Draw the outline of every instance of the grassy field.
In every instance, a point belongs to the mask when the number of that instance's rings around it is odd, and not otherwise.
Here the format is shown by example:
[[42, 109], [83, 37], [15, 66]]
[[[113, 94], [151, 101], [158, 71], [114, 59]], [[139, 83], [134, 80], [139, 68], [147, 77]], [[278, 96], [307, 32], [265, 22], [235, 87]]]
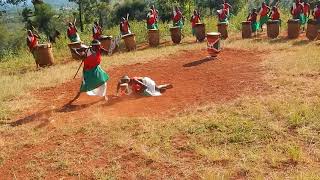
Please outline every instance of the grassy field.
[[[304, 40], [287, 40], [283, 38], [273, 40], [259, 39], [241, 40], [236, 32], [232, 38], [222, 42], [223, 47], [261, 52], [262, 64], [265, 70], [264, 79], [268, 86], [267, 92], [259, 96], [244, 96], [225, 103], [214, 103], [198, 107], [191, 107], [188, 111], [182, 112], [173, 117], [165, 119], [145, 118], [108, 118], [99, 108], [79, 124], [76, 118], [71, 117], [67, 124], [50, 129], [45, 128], [39, 129], [29, 125], [13, 127], [8, 124], [14, 115], [38, 102], [32, 97], [32, 89], [54, 86], [72, 79], [73, 74], [79, 63], [70, 61], [65, 58], [66, 50], [55, 52], [58, 65], [39, 71], [33, 70], [33, 61], [29, 54], [23, 54], [12, 61], [0, 63], [0, 82], [2, 86], [0, 90], [0, 168], [16, 150], [26, 147], [42, 147], [44, 142], [52, 139], [62, 145], [45, 152], [39, 151], [32, 154], [33, 160], [25, 163], [25, 167], [33, 179], [42, 179], [50, 175], [48, 168], [44, 168], [43, 160], [52, 170], [61, 172], [61, 176], [74, 176], [81, 179], [81, 174], [85, 172], [91, 174], [94, 179], [117, 179], [120, 172], [124, 173], [127, 166], [123, 166], [128, 161], [136, 162], [131, 166], [139, 164], [139, 168], [134, 168], [127, 173], [135, 178], [149, 177], [153, 174], [167, 179], [199, 177], [205, 179], [237, 179], [241, 178], [258, 179], [320, 179], [320, 104], [319, 100], [320, 92], [320, 69], [319, 42], [311, 42]], [[129, 53], [119, 53], [109, 57], [104, 57], [103, 67], [115, 67], [120, 65], [151, 61], [155, 58], [172, 54], [180, 50], [195, 50], [205, 48], [205, 43], [198, 43], [148, 49]], [[105, 157], [110, 166], [100, 167], [94, 167], [89, 164], [83, 165], [83, 162], [94, 162], [101, 157]], [[91, 147], [91, 151], [83, 153], [82, 146]], [[20, 174], [13, 169], [11, 172], [13, 177]], [[155, 164], [156, 168], [152, 168], [149, 164]], [[87, 144], [80, 144], [83, 139]], [[58, 45], [64, 46], [62, 41]], [[54, 146], [50, 144], [45, 146]]]

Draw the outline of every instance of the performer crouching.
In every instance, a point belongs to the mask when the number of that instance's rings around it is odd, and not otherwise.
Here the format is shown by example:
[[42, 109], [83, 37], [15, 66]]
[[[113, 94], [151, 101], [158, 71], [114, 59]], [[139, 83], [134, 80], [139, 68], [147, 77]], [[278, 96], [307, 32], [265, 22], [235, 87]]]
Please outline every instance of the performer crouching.
[[147, 96], [161, 96], [161, 93], [165, 92], [168, 89], [170, 89], [174, 87], [170, 84], [158, 85], [156, 85], [155, 81], [148, 77], [137, 77], [129, 78], [129, 77], [125, 75], [119, 80], [116, 93], [118, 97], [119, 95], [119, 89], [120, 91], [120, 95], [129, 95], [133, 93], [134, 95]]
[[[87, 47], [73, 49], [74, 51], [78, 56], [83, 58], [83, 61], [82, 61], [84, 65], [83, 70], [83, 80], [81, 85], [80, 90], [74, 99], [69, 102], [68, 105], [75, 101], [75, 100], [79, 98], [79, 97], [82, 92], [86, 92], [89, 96], [97, 96], [104, 97], [106, 101], [108, 101], [107, 92], [107, 81], [109, 80], [109, 76], [100, 66], [102, 53], [108, 53], [108, 51], [102, 47], [100, 42], [97, 40], [93, 40], [90, 47], [86, 48]], [[83, 54], [80, 52], [84, 52]]]

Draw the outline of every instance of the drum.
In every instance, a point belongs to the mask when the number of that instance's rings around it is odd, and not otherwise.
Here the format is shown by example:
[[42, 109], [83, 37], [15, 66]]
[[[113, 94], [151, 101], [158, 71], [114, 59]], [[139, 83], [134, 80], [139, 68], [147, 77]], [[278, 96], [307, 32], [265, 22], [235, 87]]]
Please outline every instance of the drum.
[[320, 24], [319, 26], [316, 21], [317, 20], [312, 20], [311, 18], [308, 22], [307, 26], [307, 30], [306, 35], [309, 40], [316, 40], [318, 36], [318, 32]]
[[159, 45], [160, 43], [160, 34], [158, 29], [150, 29], [148, 32], [149, 40], [149, 44], [151, 47], [155, 47]]
[[205, 33], [205, 24], [203, 23], [196, 23], [195, 28], [195, 34], [198, 41], [201, 42], [205, 39], [206, 34]]
[[54, 63], [54, 59], [52, 51], [52, 46], [49, 42], [48, 44], [38, 44], [35, 48], [35, 59], [37, 63], [41, 67], [49, 66], [53, 64]]
[[110, 48], [110, 47], [112, 40], [112, 36], [101, 36], [99, 40], [101, 43], [101, 45], [104, 49], [109, 50]]
[[122, 36], [122, 40], [123, 39], [127, 50], [130, 51], [134, 50], [136, 49], [136, 45], [135, 34], [133, 33], [129, 34], [127, 34]]
[[243, 39], [247, 38], [251, 38], [252, 37], [252, 33], [251, 22], [249, 21], [243, 21], [242, 24], [242, 37]]
[[215, 57], [219, 54], [221, 50], [220, 43], [221, 33], [217, 32], [209, 32], [211, 33], [207, 33], [207, 41], [208, 39], [207, 46], [207, 50], [209, 54], [211, 57]]
[[290, 39], [294, 39], [299, 37], [300, 31], [300, 24], [299, 19], [291, 19], [289, 20], [288, 21], [288, 38]]
[[73, 59], [78, 60], [82, 59], [71, 49], [76, 48], [80, 48], [82, 46], [82, 42], [72, 42], [74, 43], [69, 43], [68, 46], [69, 48]]
[[228, 37], [228, 33], [227, 29], [228, 27], [228, 23], [226, 22], [220, 22], [220, 24], [219, 22], [217, 26], [218, 28], [218, 32], [221, 33], [221, 38], [223, 39], [227, 39]]
[[173, 42], [173, 43], [178, 44], [181, 42], [181, 31], [179, 27], [177, 26], [175, 27], [171, 27], [170, 30], [171, 34], [171, 38]]
[[268, 37], [273, 39], [278, 37], [280, 30], [280, 21], [278, 20], [269, 20], [267, 23], [267, 35]]

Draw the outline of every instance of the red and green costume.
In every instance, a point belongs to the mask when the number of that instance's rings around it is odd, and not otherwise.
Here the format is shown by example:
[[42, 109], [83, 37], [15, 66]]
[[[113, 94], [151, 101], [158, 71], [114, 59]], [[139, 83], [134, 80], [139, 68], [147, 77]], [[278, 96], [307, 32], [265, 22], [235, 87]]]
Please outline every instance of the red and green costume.
[[201, 18], [200, 19], [200, 15], [196, 14], [198, 15], [192, 15], [190, 22], [192, 23], [192, 34], [195, 35], [195, 28], [196, 24], [200, 22]]
[[102, 34], [102, 28], [100, 26], [94, 25], [93, 30], [92, 28], [93, 34], [93, 39], [95, 40], [99, 40], [101, 38]]
[[259, 28], [259, 23], [257, 21], [257, 13], [255, 12], [253, 13], [251, 13], [249, 19], [248, 17], [248, 21], [252, 22], [251, 23], [251, 26], [252, 32], [257, 32], [257, 31]]
[[[105, 91], [106, 84], [109, 79], [109, 75], [100, 67], [101, 59], [101, 50], [98, 50], [95, 52], [89, 48], [86, 53], [87, 57], [84, 61], [83, 76], [83, 81], [80, 88], [80, 92], [87, 92], [87, 94], [95, 94], [91, 92], [98, 91], [99, 88], [103, 90], [100, 91]], [[104, 96], [106, 92], [102, 93], [104, 94], [97, 94], [100, 96]]]
[[218, 19], [220, 23], [228, 23], [228, 10], [224, 9], [222, 9], [218, 11]]
[[147, 28], [150, 29], [157, 29], [156, 22], [156, 17], [153, 11], [152, 13], [148, 13], [147, 18]]
[[182, 14], [180, 10], [176, 11], [174, 11], [173, 20], [173, 26], [176, 26], [180, 28], [180, 31], [183, 27], [183, 22], [182, 18], [183, 18]]
[[261, 27], [265, 24], [266, 24], [269, 19], [268, 13], [269, 11], [269, 9], [267, 5], [263, 5], [261, 8], [260, 15], [260, 19], [259, 23]]
[[69, 27], [67, 31], [67, 35], [71, 42], [79, 42], [80, 40], [80, 38], [77, 32], [77, 31], [76, 27]]

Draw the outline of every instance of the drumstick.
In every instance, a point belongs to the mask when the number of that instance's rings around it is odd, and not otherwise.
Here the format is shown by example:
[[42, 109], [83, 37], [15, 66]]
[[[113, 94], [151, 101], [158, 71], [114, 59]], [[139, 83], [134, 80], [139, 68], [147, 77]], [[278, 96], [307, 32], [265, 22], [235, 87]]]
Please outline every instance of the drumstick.
[[76, 73], [73, 78], [74, 79], [75, 79], [84, 61], [82, 61]]

